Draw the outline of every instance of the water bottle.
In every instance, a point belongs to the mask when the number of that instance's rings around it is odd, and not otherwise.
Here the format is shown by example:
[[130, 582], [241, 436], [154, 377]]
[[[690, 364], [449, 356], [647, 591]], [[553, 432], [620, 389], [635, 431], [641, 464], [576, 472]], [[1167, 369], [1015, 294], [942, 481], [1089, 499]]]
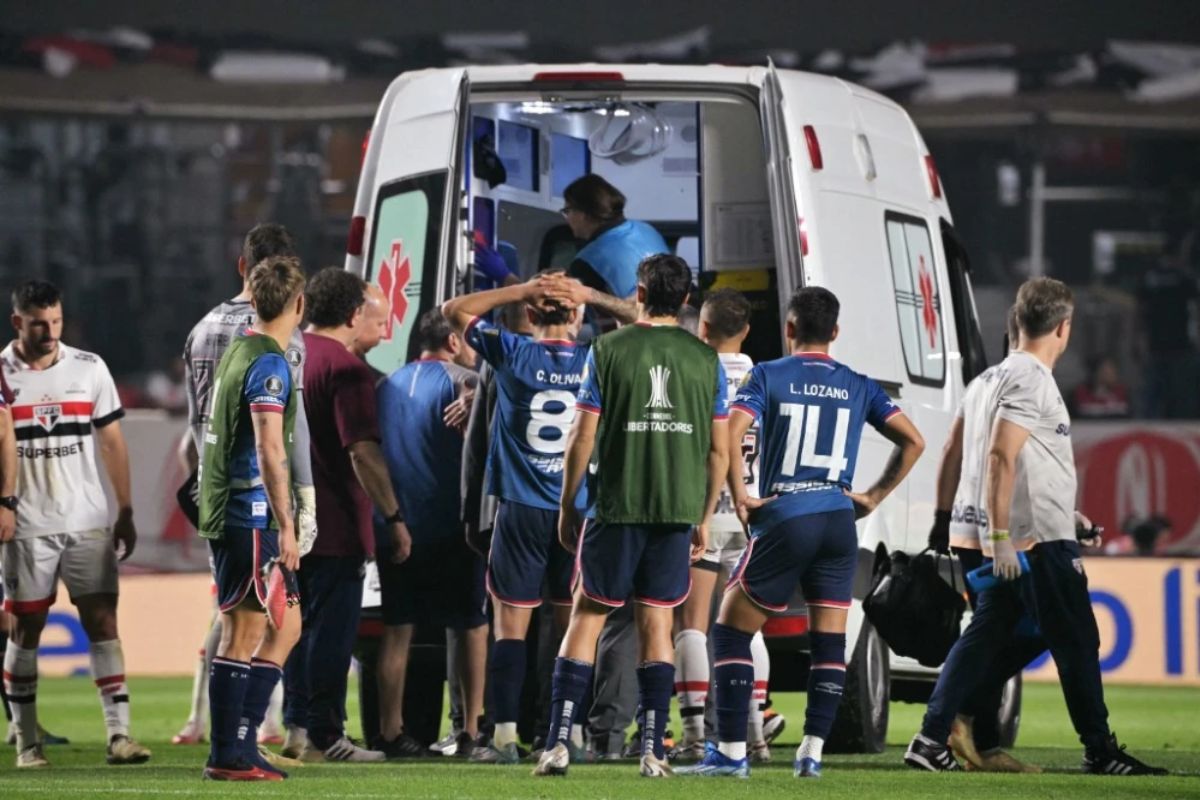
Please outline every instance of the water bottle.
[[[993, 562], [989, 561], [978, 568], [967, 573], [966, 578], [968, 583], [973, 591], [978, 594], [997, 585], [1001, 581], [993, 573]], [[1030, 572], [1028, 561], [1024, 551], [1018, 551], [1017, 557], [1023, 574]]]

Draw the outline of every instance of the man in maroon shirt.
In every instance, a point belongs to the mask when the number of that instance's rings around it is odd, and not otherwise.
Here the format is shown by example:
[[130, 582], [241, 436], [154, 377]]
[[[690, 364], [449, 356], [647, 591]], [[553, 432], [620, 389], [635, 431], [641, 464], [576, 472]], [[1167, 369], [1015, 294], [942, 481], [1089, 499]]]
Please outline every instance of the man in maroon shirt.
[[288, 724], [307, 728], [306, 760], [345, 761], [380, 761], [385, 754], [356, 747], [343, 733], [343, 713], [347, 676], [359, 618], [365, 560], [374, 556], [372, 503], [384, 518], [394, 545], [394, 562], [406, 560], [412, 544], [380, 450], [373, 373], [350, 349], [364, 322], [365, 283], [358, 276], [330, 266], [313, 277], [305, 291], [309, 325], [304, 335], [307, 356], [304, 364], [305, 404], [310, 421], [311, 452], [317, 503], [317, 539], [310, 553], [302, 559], [299, 575], [303, 614], [303, 634], [289, 661]]

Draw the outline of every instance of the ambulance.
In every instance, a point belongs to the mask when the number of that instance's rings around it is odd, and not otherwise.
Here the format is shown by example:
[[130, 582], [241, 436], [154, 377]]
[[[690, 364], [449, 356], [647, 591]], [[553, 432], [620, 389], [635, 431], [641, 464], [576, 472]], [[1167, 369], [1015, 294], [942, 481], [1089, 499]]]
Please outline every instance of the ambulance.
[[[458, 67], [406, 72], [390, 83], [366, 140], [345, 265], [384, 291], [393, 303], [386, 341], [370, 354], [371, 364], [387, 373], [413, 357], [412, 327], [421, 313], [476, 285], [471, 252], [476, 240], [506, 252], [522, 277], [571, 262], [577, 247], [561, 214], [563, 188], [585, 173], [600, 174], [627, 197], [625, 217], [650, 223], [692, 267], [700, 291], [729, 285], [746, 293], [756, 309], [746, 350], [757, 362], [783, 355], [782, 320], [788, 296], [799, 286], [824, 285], [841, 299], [840, 335], [833, 347], [834, 357], [878, 381], [923, 432], [928, 449], [908, 479], [878, 510], [860, 522], [860, 565], [849, 623], [847, 686], [833, 745], [845, 750], [881, 752], [887, 731], [889, 699], [923, 702], [937, 673], [892, 653], [865, 619], [861, 608], [878, 546], [915, 553], [923, 550], [933, 516], [937, 459], [966, 383], [987, 365], [972, 296], [968, 258], [953, 229], [949, 206], [933, 159], [907, 112], [884, 96], [836, 78], [766, 67], [580, 64]], [[773, 689], [802, 688], [807, 616], [798, 596], [791, 610], [770, 622]], [[862, 489], [880, 473], [892, 445], [868, 428], [862, 441], [856, 477]], [[1002, 722], [1011, 743], [1021, 704], [1019, 677], [1009, 685]]]

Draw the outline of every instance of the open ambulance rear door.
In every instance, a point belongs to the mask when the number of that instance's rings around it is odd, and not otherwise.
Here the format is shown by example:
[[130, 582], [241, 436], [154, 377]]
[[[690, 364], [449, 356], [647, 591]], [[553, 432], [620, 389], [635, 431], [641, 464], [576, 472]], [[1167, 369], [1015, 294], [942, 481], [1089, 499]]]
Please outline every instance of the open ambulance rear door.
[[430, 70], [400, 76], [389, 88], [379, 108], [367, 142], [347, 250], [345, 266], [382, 290], [392, 304], [384, 341], [369, 354], [368, 362], [387, 374], [416, 355], [411, 337], [418, 316], [452, 296], [459, 269], [465, 269], [469, 252], [463, 228], [465, 139], [469, 118], [469, 84], [466, 68], [447, 70]]

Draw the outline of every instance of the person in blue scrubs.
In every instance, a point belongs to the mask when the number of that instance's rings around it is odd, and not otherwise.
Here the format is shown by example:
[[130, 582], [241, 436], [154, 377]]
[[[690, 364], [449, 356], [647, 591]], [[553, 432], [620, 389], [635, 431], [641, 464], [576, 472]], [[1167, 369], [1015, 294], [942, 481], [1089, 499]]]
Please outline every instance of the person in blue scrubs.
[[584, 242], [567, 273], [590, 287], [623, 299], [630, 298], [636, 291], [638, 265], [648, 256], [670, 252], [666, 242], [654, 227], [642, 221], [625, 219], [624, 212], [626, 198], [620, 191], [598, 175], [588, 174], [569, 184], [563, 191], [565, 204], [561, 211], [574, 236]]

